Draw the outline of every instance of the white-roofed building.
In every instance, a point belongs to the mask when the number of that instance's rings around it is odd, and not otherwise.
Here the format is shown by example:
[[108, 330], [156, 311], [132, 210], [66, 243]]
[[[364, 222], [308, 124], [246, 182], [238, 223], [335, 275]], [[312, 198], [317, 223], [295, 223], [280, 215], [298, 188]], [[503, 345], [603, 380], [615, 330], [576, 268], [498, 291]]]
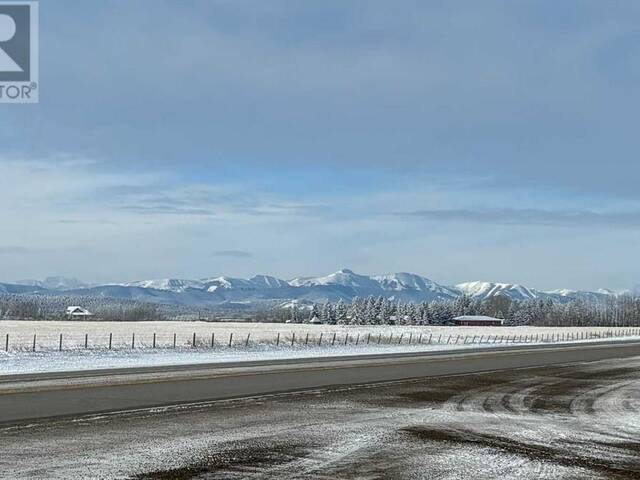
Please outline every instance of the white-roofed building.
[[476, 315], [466, 315], [453, 318], [453, 324], [460, 326], [502, 326], [505, 320], [497, 318], [488, 316]]
[[69, 306], [66, 310], [66, 316], [70, 319], [84, 319], [93, 315], [90, 311], [79, 306]]

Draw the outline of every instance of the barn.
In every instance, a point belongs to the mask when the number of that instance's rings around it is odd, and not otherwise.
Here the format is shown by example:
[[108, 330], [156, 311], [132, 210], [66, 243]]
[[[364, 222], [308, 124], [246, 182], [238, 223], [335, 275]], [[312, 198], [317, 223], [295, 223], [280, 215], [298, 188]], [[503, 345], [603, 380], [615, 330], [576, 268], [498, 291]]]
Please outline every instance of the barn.
[[455, 317], [453, 320], [454, 325], [461, 326], [501, 326], [505, 323], [503, 319], [496, 318], [488, 316], [474, 315], [466, 315], [464, 316]]
[[91, 312], [79, 306], [68, 306], [66, 312], [67, 318], [72, 319], [85, 319], [93, 315]]

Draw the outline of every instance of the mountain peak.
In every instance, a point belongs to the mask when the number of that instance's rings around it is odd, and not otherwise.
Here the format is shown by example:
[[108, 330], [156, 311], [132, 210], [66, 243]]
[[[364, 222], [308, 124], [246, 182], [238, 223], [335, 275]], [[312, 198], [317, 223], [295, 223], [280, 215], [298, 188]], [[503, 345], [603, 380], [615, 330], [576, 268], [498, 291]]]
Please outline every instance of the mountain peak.
[[524, 300], [540, 298], [543, 293], [523, 286], [518, 284], [500, 283], [481, 281], [474, 281], [472, 282], [467, 282], [455, 285], [455, 288], [461, 292], [473, 298], [484, 299], [490, 298], [496, 296], [502, 296], [507, 297], [513, 300]]
[[184, 279], [166, 278], [164, 279], [157, 279], [137, 281], [124, 284], [124, 286], [148, 288], [167, 291], [182, 292], [187, 289], [191, 288], [196, 289], [202, 289], [204, 285], [199, 281]]
[[290, 287], [289, 283], [276, 277], [267, 275], [256, 275], [248, 280], [255, 285], [260, 288], [275, 288]]
[[348, 275], [357, 275], [352, 270], [347, 268], [342, 268], [344, 269], [341, 269], [337, 272], [336, 273]]

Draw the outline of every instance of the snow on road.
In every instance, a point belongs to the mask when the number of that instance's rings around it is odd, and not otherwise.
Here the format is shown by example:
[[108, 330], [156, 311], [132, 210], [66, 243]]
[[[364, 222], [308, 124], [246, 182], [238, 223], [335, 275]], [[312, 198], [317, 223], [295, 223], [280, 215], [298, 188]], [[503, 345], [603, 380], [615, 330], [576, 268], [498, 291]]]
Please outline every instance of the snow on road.
[[[0, 353], [0, 375], [58, 371], [69, 371], [91, 369], [136, 367], [191, 364], [202, 363], [222, 363], [243, 361], [270, 360], [294, 358], [306, 358], [381, 353], [415, 352], [443, 350], [453, 348], [446, 345], [371, 345], [359, 345], [314, 347], [294, 346], [285, 346], [276, 348], [272, 346], [236, 347], [231, 348], [219, 346], [213, 349], [209, 348], [149, 349], [118, 350], [90, 349], [80, 349], [62, 351], [24, 352]], [[478, 347], [478, 344], [457, 345], [458, 349]]]
[[640, 476], [638, 425], [640, 409], [640, 359], [622, 359], [531, 369], [461, 375], [366, 387], [346, 388], [181, 406], [31, 423], [27, 426], [0, 429], [0, 454], [3, 478], [76, 480], [88, 478], [148, 480], [162, 478], [259, 479], [292, 477], [310, 479], [428, 478], [433, 480], [474, 479], [634, 479]]

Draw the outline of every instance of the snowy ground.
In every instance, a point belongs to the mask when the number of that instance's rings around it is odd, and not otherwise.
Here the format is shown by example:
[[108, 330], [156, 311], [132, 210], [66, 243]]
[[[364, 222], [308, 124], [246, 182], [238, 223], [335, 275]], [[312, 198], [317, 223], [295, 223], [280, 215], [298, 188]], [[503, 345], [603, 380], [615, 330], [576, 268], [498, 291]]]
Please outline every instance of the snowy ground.
[[[637, 329], [516, 327], [459, 327], [349, 326], [186, 322], [15, 322], [1, 321], [0, 326], [0, 374], [7, 374], [88, 369], [273, 359], [409, 351], [425, 351], [459, 348], [488, 347], [513, 344], [551, 342], [594, 341], [604, 338], [630, 337], [639, 333]], [[58, 350], [62, 333], [62, 351]], [[33, 352], [34, 334], [37, 346]], [[196, 349], [192, 346], [195, 333]], [[5, 336], [9, 335], [8, 349]], [[176, 348], [172, 347], [175, 334]], [[155, 349], [152, 341], [155, 333]], [[112, 349], [108, 348], [110, 337]]]
[[[212, 349], [208, 348], [150, 349], [109, 350], [99, 349], [30, 352], [0, 352], [0, 375], [5, 375], [51, 371], [69, 371], [89, 369], [136, 367], [203, 363], [218, 363], [259, 360], [321, 357], [383, 353], [413, 352], [476, 348], [480, 345], [470, 343], [457, 345], [438, 344], [368, 345], [364, 344], [338, 345], [321, 347], [315, 346], [285, 346], [279, 347], [264, 345], [246, 348], [239, 346], [231, 348], [219, 346]], [[491, 346], [495, 344], [481, 344], [482, 347]]]
[[160, 479], [263, 479], [296, 478], [314, 480], [426, 479], [437, 480], [481, 479], [640, 479], [640, 358], [531, 369], [436, 378], [415, 382], [291, 394], [72, 419], [0, 429], [0, 476], [15, 479], [79, 479], [90, 478], [143, 480]]

